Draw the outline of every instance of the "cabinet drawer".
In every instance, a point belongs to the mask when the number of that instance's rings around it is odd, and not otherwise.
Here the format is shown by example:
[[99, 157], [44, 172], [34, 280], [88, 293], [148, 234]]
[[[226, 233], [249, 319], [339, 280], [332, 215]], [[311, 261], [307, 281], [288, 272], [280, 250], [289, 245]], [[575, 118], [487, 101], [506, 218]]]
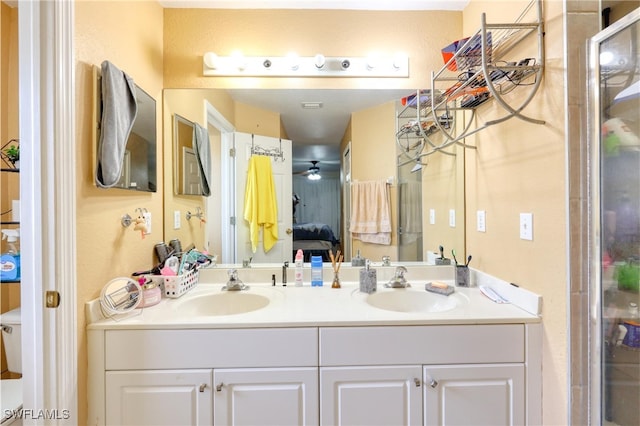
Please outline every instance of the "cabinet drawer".
[[525, 362], [525, 338], [524, 325], [520, 324], [490, 325], [402, 326], [320, 328], [320, 366], [363, 365], [418, 364], [500, 363], [505, 362]]
[[318, 366], [318, 340], [316, 328], [258, 329], [213, 329], [131, 330], [106, 331], [105, 336], [105, 366], [105, 370], [151, 369], [196, 368], [271, 367]]

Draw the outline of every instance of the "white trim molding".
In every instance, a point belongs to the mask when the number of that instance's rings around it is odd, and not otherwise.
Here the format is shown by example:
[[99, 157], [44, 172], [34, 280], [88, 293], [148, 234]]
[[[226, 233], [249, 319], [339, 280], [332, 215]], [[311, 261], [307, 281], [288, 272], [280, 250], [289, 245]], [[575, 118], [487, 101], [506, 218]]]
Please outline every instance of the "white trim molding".
[[[74, 8], [73, 1], [19, 2], [19, 39], [20, 107], [21, 171], [20, 175], [21, 223], [29, 225], [21, 227], [21, 248], [23, 261], [21, 292], [23, 347], [30, 350], [23, 350], [23, 424], [77, 424], [77, 365], [75, 221], [75, 158], [74, 55], [73, 46]], [[62, 296], [58, 309], [45, 308], [45, 291], [56, 291]], [[46, 419], [36, 416], [41, 410], [48, 410]]]

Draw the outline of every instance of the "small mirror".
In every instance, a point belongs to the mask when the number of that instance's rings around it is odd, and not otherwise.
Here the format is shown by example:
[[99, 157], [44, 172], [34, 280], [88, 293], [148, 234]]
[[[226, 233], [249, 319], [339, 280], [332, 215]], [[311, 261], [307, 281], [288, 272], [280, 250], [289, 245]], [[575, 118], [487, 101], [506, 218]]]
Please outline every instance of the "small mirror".
[[193, 148], [194, 123], [178, 114], [174, 114], [173, 126], [174, 166], [174, 193], [180, 195], [202, 195], [202, 190], [200, 170], [196, 154]]

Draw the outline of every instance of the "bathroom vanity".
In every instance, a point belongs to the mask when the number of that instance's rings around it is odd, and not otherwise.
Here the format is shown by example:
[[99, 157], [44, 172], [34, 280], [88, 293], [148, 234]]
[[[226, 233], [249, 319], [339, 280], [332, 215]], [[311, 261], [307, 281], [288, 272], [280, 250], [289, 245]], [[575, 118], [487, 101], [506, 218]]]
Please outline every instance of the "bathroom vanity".
[[[434, 304], [424, 298], [424, 280], [415, 280], [410, 289], [384, 289], [379, 285], [376, 296], [383, 299], [401, 293], [406, 300], [419, 299], [421, 303], [402, 312], [406, 302], [396, 301], [386, 309], [370, 305], [367, 294], [359, 293], [357, 282], [343, 284], [343, 288], [280, 287], [253, 283], [247, 292], [222, 292], [222, 284], [202, 284], [179, 299], [163, 300], [160, 304], [117, 320], [100, 318], [88, 325], [89, 369], [89, 424], [278, 425], [390, 424], [396, 425], [477, 424], [537, 424], [541, 422], [541, 328], [540, 317], [512, 304], [495, 304], [474, 288], [458, 288], [452, 296], [432, 295]], [[218, 312], [221, 305], [232, 311]], [[267, 305], [255, 304], [264, 297]]]

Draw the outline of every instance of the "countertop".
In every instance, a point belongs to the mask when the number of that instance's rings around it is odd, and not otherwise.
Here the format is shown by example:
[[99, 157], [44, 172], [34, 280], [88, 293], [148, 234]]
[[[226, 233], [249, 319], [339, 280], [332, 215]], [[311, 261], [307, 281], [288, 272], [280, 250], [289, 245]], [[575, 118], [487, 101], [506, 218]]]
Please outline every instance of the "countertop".
[[[368, 295], [360, 292], [357, 282], [342, 282], [342, 288], [334, 289], [326, 279], [323, 287], [312, 287], [307, 283], [301, 287], [296, 287], [290, 282], [285, 288], [281, 285], [273, 286], [269, 283], [249, 283], [250, 289], [241, 293], [264, 295], [271, 300], [265, 307], [251, 312], [227, 315], [197, 315], [189, 304], [203, 296], [222, 293], [222, 284], [201, 283], [180, 298], [175, 299], [165, 298], [157, 305], [136, 310], [115, 318], [103, 318], [98, 299], [87, 303], [88, 329], [169, 329], [202, 328], [232, 328], [336, 326], [422, 325], [439, 324], [459, 324], [463, 325], [478, 324], [525, 323], [541, 322], [541, 317], [520, 303], [500, 304], [495, 303], [482, 294], [477, 287], [463, 288], [457, 287], [451, 296], [428, 293], [437, 300], [448, 302], [455, 301], [457, 305], [453, 309], [437, 312], [403, 312], [391, 311], [371, 306], [366, 300]], [[428, 279], [413, 281], [411, 289], [387, 289], [378, 281], [378, 293], [389, 292], [417, 292], [426, 293], [424, 286]], [[537, 301], [538, 296], [521, 289], [509, 288], [507, 283], [493, 282], [493, 287], [503, 292], [511, 292], [514, 300], [524, 295]], [[449, 284], [453, 284], [453, 280], [439, 279]], [[478, 282], [487, 280], [479, 277]]]

